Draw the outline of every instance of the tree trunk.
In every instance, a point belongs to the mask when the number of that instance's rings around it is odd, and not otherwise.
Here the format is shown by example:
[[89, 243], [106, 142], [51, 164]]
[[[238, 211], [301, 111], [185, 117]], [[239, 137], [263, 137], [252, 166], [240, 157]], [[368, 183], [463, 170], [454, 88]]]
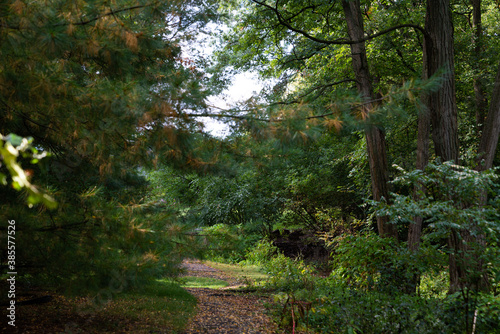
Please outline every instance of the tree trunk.
[[493, 162], [497, 148], [500, 134], [500, 66], [499, 66], [495, 80], [494, 88], [492, 94], [491, 101], [485, 123], [484, 124], [482, 135], [478, 150], [478, 164], [476, 170], [483, 171], [493, 167]]
[[[424, 170], [428, 163], [429, 157], [430, 121], [430, 116], [427, 108], [428, 104], [428, 96], [424, 94], [421, 98], [421, 100], [423, 107], [418, 116], [418, 124], [416, 162], [416, 168], [420, 170]], [[408, 229], [408, 248], [410, 252], [415, 253], [419, 250], [421, 239], [423, 221], [423, 217], [419, 216], [415, 216]], [[406, 293], [411, 294], [415, 294], [420, 281], [420, 277], [418, 273], [415, 273], [406, 288]], [[422, 79], [424, 80], [428, 79], [427, 65], [427, 58], [425, 50], [425, 42], [423, 48], [423, 68]], [[413, 197], [417, 202], [420, 198], [419, 193], [421, 191], [426, 191], [419, 185], [415, 185]]]
[[428, 107], [431, 119], [432, 129], [432, 136], [435, 147], [435, 154], [444, 161], [452, 160], [458, 164], [459, 147], [458, 140], [457, 110], [455, 89], [454, 56], [453, 29], [449, 4], [449, 0], [427, 0], [426, 20], [425, 24], [429, 37], [425, 39], [425, 50], [428, 62], [428, 77], [438, 74], [441, 78], [441, 85], [438, 91], [429, 94], [429, 102]]
[[[425, 27], [429, 37], [425, 39], [425, 49], [428, 67], [428, 77], [438, 74], [441, 78], [441, 84], [439, 90], [428, 95], [428, 107], [431, 119], [432, 131], [432, 137], [434, 142], [436, 155], [444, 161], [452, 160], [457, 164], [459, 152], [458, 148], [457, 113], [455, 87], [453, 29], [449, 0], [427, 0]], [[452, 230], [448, 242], [451, 251], [449, 255], [450, 293], [463, 288], [463, 283], [467, 281], [465, 264], [463, 260], [463, 242], [456, 230]]]
[[[420, 113], [418, 120], [417, 154], [416, 168], [420, 170], [424, 170], [428, 163], [429, 156], [428, 151], [429, 147], [430, 125], [430, 118], [428, 113], [425, 110]], [[408, 249], [414, 252], [418, 251], [420, 245], [422, 228], [423, 217], [417, 215], [414, 219], [414, 223], [409, 226], [408, 235]], [[416, 185], [414, 191], [413, 199], [417, 200], [420, 198], [418, 193], [423, 190], [421, 185]]]
[[[429, 103], [427, 94], [421, 97], [422, 105], [425, 107], [420, 112], [418, 116], [417, 152], [416, 157], [416, 169], [423, 170], [427, 166], [429, 158], [430, 119], [430, 115], [427, 107]], [[414, 252], [418, 251], [420, 245], [423, 219], [423, 217], [415, 216], [413, 224], [410, 224], [408, 232], [408, 247], [410, 251]], [[428, 79], [428, 75], [427, 68], [428, 68], [426, 50], [424, 42], [423, 59], [423, 70], [422, 77], [424, 80]], [[418, 201], [419, 197], [418, 192], [422, 190], [420, 186], [415, 186], [413, 198]]]
[[472, 65], [477, 74], [474, 80], [475, 105], [476, 109], [475, 112], [476, 122], [480, 132], [483, 128], [488, 106], [488, 101], [487, 101], [483, 74], [485, 69], [482, 63], [482, 59], [484, 52], [483, 33], [481, 11], [481, 0], [470, 0], [473, 7], [473, 21], [472, 23], [474, 31], [474, 53], [475, 57], [473, 61]]
[[[384, 132], [379, 128], [373, 125], [368, 125], [365, 132], [372, 185], [373, 200], [380, 201], [382, 198], [389, 199], [387, 158]], [[372, 82], [370, 77], [366, 53], [365, 42], [360, 43], [351, 44], [352, 61], [352, 65], [356, 80], [359, 93], [367, 100], [373, 100], [373, 91]], [[355, 41], [360, 40], [364, 37], [364, 25], [359, 0], [348, 1], [343, 0], [342, 4], [347, 24], [348, 32], [350, 39]], [[388, 223], [388, 217], [377, 217], [377, 224], [380, 235], [384, 237], [394, 237], [397, 241], [397, 230], [394, 225]], [[369, 122], [370, 113], [373, 111], [374, 107], [373, 103], [367, 103], [362, 111], [364, 118]]]
[[[493, 167], [493, 162], [497, 148], [500, 134], [500, 66], [499, 66], [495, 80], [494, 88], [492, 94], [491, 101], [483, 128], [481, 139], [478, 150], [478, 154], [476, 170], [480, 172], [489, 169]], [[475, 278], [477, 281], [475, 286], [478, 290], [487, 291], [491, 288], [486, 270], [486, 265], [483, 260], [477, 260], [483, 251], [487, 246], [485, 235], [479, 227], [472, 225], [475, 230], [465, 231], [461, 233], [462, 239], [465, 240], [462, 251], [468, 253], [472, 253], [474, 266], [473, 269], [476, 274]], [[484, 191], [480, 198], [483, 206], [487, 203], [487, 195]], [[470, 245], [476, 245], [478, 249], [470, 249]]]

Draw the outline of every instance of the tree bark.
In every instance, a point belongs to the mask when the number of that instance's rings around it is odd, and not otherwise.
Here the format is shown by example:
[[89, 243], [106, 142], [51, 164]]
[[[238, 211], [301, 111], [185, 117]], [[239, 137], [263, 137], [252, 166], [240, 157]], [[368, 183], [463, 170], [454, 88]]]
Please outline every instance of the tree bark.
[[427, 0], [427, 4], [425, 28], [429, 35], [425, 40], [425, 50], [428, 62], [428, 78], [440, 73], [441, 79], [441, 84], [439, 90], [429, 94], [429, 102], [428, 107], [431, 119], [432, 129], [432, 136], [435, 147], [435, 154], [444, 161], [452, 160], [456, 163], [458, 163], [459, 150], [457, 116], [457, 110], [455, 89], [454, 56], [453, 26], [451, 16], [451, 11], [449, 7], [449, 0]]
[[[428, 94], [428, 107], [430, 115], [432, 128], [432, 135], [436, 155], [444, 161], [452, 160], [457, 164], [459, 153], [456, 97], [455, 86], [453, 28], [449, 0], [427, 0], [425, 27], [429, 37], [425, 39], [425, 50], [428, 64], [427, 73], [429, 78], [438, 74], [441, 78], [440, 88], [435, 92]], [[467, 279], [465, 267], [463, 248], [463, 242], [457, 231], [452, 228], [448, 242], [450, 250], [449, 258], [450, 292], [454, 292], [462, 288]]]
[[476, 122], [480, 131], [483, 129], [485, 117], [486, 117], [488, 106], [488, 101], [487, 101], [483, 73], [485, 69], [481, 62], [484, 52], [482, 21], [481, 10], [481, 0], [470, 0], [473, 7], [473, 18], [472, 27], [474, 30], [474, 52], [475, 56], [472, 65], [477, 74], [474, 80], [475, 106], [476, 107], [475, 114]]
[[[417, 145], [416, 160], [416, 169], [424, 170], [428, 163], [429, 157], [430, 122], [430, 116], [427, 107], [429, 103], [427, 94], [423, 94], [421, 100], [423, 108], [419, 111], [418, 120]], [[418, 251], [420, 246], [423, 222], [423, 217], [419, 216], [415, 216], [408, 229], [408, 248], [410, 252], [415, 253]], [[418, 273], [414, 273], [406, 288], [406, 293], [411, 294], [415, 294], [420, 280], [420, 276]], [[424, 80], [428, 79], [428, 68], [426, 51], [424, 42], [423, 49], [423, 66], [422, 79]], [[419, 193], [426, 190], [420, 185], [415, 185], [413, 196], [414, 200], [418, 201], [420, 197]]]
[[492, 168], [498, 144], [500, 133], [500, 66], [499, 66], [495, 80], [494, 88], [492, 94], [491, 100], [483, 130], [478, 150], [478, 164], [476, 170], [483, 171]]
[[[430, 125], [430, 119], [429, 114], [424, 111], [419, 115], [418, 124], [417, 153], [416, 169], [424, 170], [428, 163], [429, 156], [428, 151], [429, 147]], [[410, 225], [408, 232], [408, 249], [415, 252], [419, 249], [421, 238], [423, 217], [417, 215], [414, 219], [414, 223]], [[420, 185], [416, 185], [413, 196], [416, 201], [420, 198], [419, 193], [421, 191], [426, 191]]]
[[[416, 159], [416, 169], [423, 170], [427, 166], [429, 158], [430, 119], [430, 115], [427, 106], [429, 105], [428, 96], [424, 94], [421, 98], [423, 107], [418, 116], [417, 150]], [[423, 217], [415, 216], [413, 224], [410, 224], [408, 232], [408, 247], [410, 251], [414, 252], [418, 251], [420, 245], [422, 229]], [[426, 50], [424, 42], [423, 51], [423, 70], [422, 77], [424, 80], [428, 79], [428, 69]], [[419, 198], [418, 192], [422, 190], [419, 185], [415, 186], [413, 198], [417, 201]]]
[[[385, 137], [383, 130], [373, 125], [368, 125], [365, 132], [372, 185], [372, 194], [374, 200], [379, 201], [383, 198], [389, 200], [388, 180], [389, 182]], [[367, 100], [373, 100], [373, 88], [370, 76], [366, 51], [365, 42], [351, 44], [352, 65], [356, 80], [358, 92]], [[351, 40], [358, 41], [364, 39], [364, 24], [359, 0], [348, 1], [343, 0], [342, 4], [347, 24], [348, 33]], [[382, 237], [394, 237], [397, 241], [397, 230], [394, 225], [388, 223], [388, 217], [377, 217], [377, 225], [379, 233]], [[363, 106], [362, 114], [365, 119], [369, 122], [370, 113], [375, 109], [373, 104], [369, 103]]]
[[[491, 101], [483, 128], [481, 139], [478, 150], [478, 154], [476, 170], [480, 172], [484, 171], [493, 167], [493, 161], [497, 150], [500, 133], [500, 66], [499, 66], [495, 80], [494, 88], [492, 94]], [[487, 246], [486, 238], [484, 232], [478, 227], [474, 225], [471, 227], [476, 231], [463, 231], [461, 234], [466, 243], [461, 243], [463, 252], [471, 253], [478, 259], [482, 252]], [[476, 277], [477, 281], [476, 288], [482, 291], [487, 291], [491, 288], [486, 270], [486, 265], [483, 260], [474, 259], [474, 271], [478, 274]], [[480, 205], [486, 205], [487, 201], [487, 195], [485, 191], [481, 195], [481, 201]], [[469, 245], [475, 245], [479, 246], [479, 250], [471, 249]]]

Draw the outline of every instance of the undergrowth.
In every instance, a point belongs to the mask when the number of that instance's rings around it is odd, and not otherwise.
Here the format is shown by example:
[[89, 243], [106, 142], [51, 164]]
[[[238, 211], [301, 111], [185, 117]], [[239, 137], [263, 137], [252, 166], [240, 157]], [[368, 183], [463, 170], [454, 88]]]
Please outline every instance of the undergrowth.
[[410, 253], [404, 241], [397, 244], [366, 231], [331, 239], [329, 244], [332, 254], [329, 265], [333, 268], [327, 276], [302, 259], [285, 257], [269, 240], [241, 242], [237, 229], [218, 226], [210, 230], [211, 235], [222, 241], [222, 252], [214, 253], [213, 260], [234, 263], [239, 269], [248, 266], [260, 267], [264, 277], [250, 282], [252, 288], [273, 296], [269, 306], [270, 314], [286, 333], [430, 333], [480, 333], [493, 334], [500, 333], [500, 295], [496, 293], [497, 285], [493, 285], [493, 292], [486, 294], [464, 288], [457, 293], [449, 294], [449, 274], [447, 270], [447, 252], [440, 241], [431, 238], [423, 240], [418, 253]]
[[[437, 245], [423, 243], [419, 253], [414, 256], [407, 251], [405, 244], [395, 245], [371, 233], [362, 233], [336, 240], [332, 263], [333, 269], [329, 275], [321, 275], [316, 268], [299, 258], [292, 259], [285, 256], [269, 241], [261, 240], [248, 250], [245, 257], [238, 267], [258, 266], [267, 278], [254, 282], [252, 287], [272, 295], [272, 301], [269, 306], [270, 314], [286, 333], [465, 333], [473, 322], [475, 333], [500, 334], [500, 296], [492, 294], [448, 294], [448, 273], [445, 268], [447, 254]], [[412, 293], [408, 293], [408, 281], [418, 273], [419, 283]]]
[[[261, 264], [269, 277], [262, 288], [273, 293], [274, 301], [270, 307], [271, 313], [282, 328], [287, 332], [342, 333], [465, 333], [470, 323], [474, 322], [475, 333], [500, 333], [500, 297], [486, 294], [469, 295], [467, 299], [460, 293], [450, 295], [446, 294], [447, 284], [447, 272], [436, 268], [420, 271], [421, 281], [415, 294], [408, 294], [397, 288], [396, 283], [378, 270], [376, 264], [367, 267], [367, 262], [352, 263], [350, 268], [341, 255], [337, 255], [336, 267], [329, 276], [320, 276], [314, 268], [299, 259], [291, 259], [279, 254]], [[357, 243], [350, 239], [351, 247], [359, 247]], [[378, 254], [382, 259], [387, 260], [386, 254]], [[395, 261], [401, 264], [402, 259], [395, 256]], [[359, 242], [370, 243], [364, 237]], [[403, 272], [400, 277], [410, 277]], [[351, 253], [345, 249], [344, 255]]]

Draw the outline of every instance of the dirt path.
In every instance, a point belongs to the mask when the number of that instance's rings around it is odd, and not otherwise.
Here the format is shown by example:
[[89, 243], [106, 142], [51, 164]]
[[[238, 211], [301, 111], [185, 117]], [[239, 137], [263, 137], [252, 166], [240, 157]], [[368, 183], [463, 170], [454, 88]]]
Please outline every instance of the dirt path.
[[187, 290], [198, 299], [197, 314], [189, 323], [186, 330], [182, 334], [200, 333], [221, 334], [236, 334], [277, 333], [274, 325], [270, 319], [265, 315], [265, 310], [263, 306], [265, 299], [243, 293], [230, 289], [238, 285], [237, 280], [233, 277], [226, 275], [222, 272], [199, 262], [193, 261], [185, 261], [184, 266], [186, 270], [186, 276], [198, 276], [215, 278], [227, 281], [231, 287], [223, 289], [188, 288]]

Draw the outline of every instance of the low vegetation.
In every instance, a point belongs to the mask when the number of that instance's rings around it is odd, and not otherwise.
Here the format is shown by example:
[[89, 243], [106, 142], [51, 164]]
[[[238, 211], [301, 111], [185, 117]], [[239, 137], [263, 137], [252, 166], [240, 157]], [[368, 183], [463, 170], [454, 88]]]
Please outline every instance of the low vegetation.
[[180, 283], [181, 287], [188, 288], [206, 288], [215, 289], [222, 288], [228, 286], [227, 282], [219, 279], [207, 277], [200, 277], [189, 276], [180, 278]]
[[120, 295], [105, 305], [103, 311], [111, 317], [118, 316], [124, 317], [131, 320], [145, 329], [156, 330], [163, 329], [179, 330], [183, 328], [191, 316], [195, 313], [196, 299], [184, 289], [177, 284], [163, 280], [159, 280], [154, 283], [148, 284], [145, 288]]
[[[87, 296], [71, 297], [60, 295], [53, 291], [45, 291], [44, 294], [50, 294], [51, 299], [48, 303], [21, 305], [17, 307], [16, 322], [17, 333], [113, 333], [117, 332], [126, 333], [176, 332], [181, 330], [195, 313], [197, 302], [194, 297], [176, 283], [162, 281], [150, 282], [139, 289], [133, 289], [126, 292], [114, 293], [112, 289], [103, 289], [98, 293]], [[7, 333], [16, 333], [4, 323], [1, 331]], [[19, 302], [34, 297], [21, 295], [17, 298]]]
[[[418, 264], [426, 268], [421, 274], [419, 287], [416, 294], [408, 294], [401, 290], [401, 285], [394, 281], [393, 277], [382, 271], [387, 265], [388, 256], [394, 252], [405, 252], [404, 248], [387, 248], [386, 252], [365, 252], [376, 244], [388, 242], [372, 233], [364, 233], [341, 241], [337, 248], [342, 249], [342, 253], [332, 263], [332, 270], [328, 275], [320, 274], [313, 264], [308, 264], [301, 258], [292, 259], [283, 255], [269, 242], [260, 242], [256, 248], [257, 253], [275, 255], [253, 258], [251, 270], [260, 269], [259, 279], [249, 281], [252, 290], [271, 295], [274, 301], [269, 304], [269, 311], [284, 332], [331, 333], [459, 333], [474, 329], [475, 333], [497, 333], [500, 316], [500, 297], [489, 294], [475, 293], [471, 291], [463, 291], [453, 294], [448, 294], [447, 273], [444, 266], [437, 265], [429, 267], [429, 259], [424, 257]], [[248, 271], [246, 261], [241, 264], [209, 264], [232, 273], [240, 273]], [[432, 247], [422, 247], [429, 257], [437, 257], [445, 264], [445, 254]], [[411, 267], [407, 267], [394, 268], [402, 278], [411, 274]], [[358, 261], [348, 261], [354, 252]], [[403, 253], [397, 261], [404, 261], [405, 257]]]

